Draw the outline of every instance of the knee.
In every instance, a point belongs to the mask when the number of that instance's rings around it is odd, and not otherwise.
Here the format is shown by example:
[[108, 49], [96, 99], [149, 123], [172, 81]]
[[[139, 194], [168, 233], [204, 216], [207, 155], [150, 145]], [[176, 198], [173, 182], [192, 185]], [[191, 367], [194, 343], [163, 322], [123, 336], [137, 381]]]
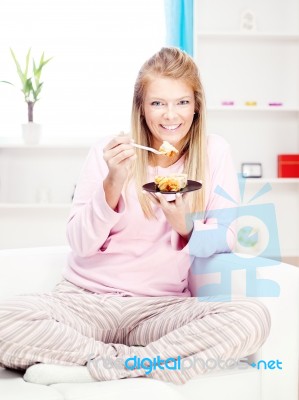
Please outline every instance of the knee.
[[13, 331], [13, 326], [20, 325], [21, 322], [36, 318], [37, 313], [41, 313], [40, 307], [37, 300], [34, 296], [18, 295], [0, 302], [0, 338], [3, 340], [5, 333]]
[[251, 343], [257, 348], [252, 352], [255, 352], [258, 348], [262, 346], [268, 337], [270, 332], [271, 326], [271, 317], [267, 307], [261, 301], [254, 299], [247, 299], [239, 305], [243, 311], [243, 317], [245, 317], [245, 321], [248, 332], [251, 337]]

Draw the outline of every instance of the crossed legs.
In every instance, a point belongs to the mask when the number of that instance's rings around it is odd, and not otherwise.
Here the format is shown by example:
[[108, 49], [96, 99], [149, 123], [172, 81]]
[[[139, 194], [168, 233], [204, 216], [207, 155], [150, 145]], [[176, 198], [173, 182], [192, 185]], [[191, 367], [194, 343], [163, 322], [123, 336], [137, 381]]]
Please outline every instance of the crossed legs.
[[[230, 358], [239, 359], [255, 352], [264, 342], [269, 334], [270, 324], [270, 317], [266, 308], [258, 301], [245, 298], [238, 298], [228, 302], [202, 301], [196, 298], [170, 297], [125, 297], [93, 294], [64, 280], [50, 293], [17, 296], [0, 304], [0, 364], [11, 368], [25, 369], [37, 363], [76, 366], [86, 366], [93, 379], [100, 380], [109, 380], [129, 377], [144, 376], [180, 384], [200, 374], [207, 372], [206, 368], [200, 363], [189, 369], [180, 369], [167, 370], [157, 369], [146, 375], [144, 369], [129, 370], [116, 361], [134, 357], [153, 359], [158, 356], [163, 359], [180, 357], [185, 360], [196, 357], [204, 361], [212, 358], [225, 360]], [[112, 367], [106, 368], [102, 361], [110, 357]]]

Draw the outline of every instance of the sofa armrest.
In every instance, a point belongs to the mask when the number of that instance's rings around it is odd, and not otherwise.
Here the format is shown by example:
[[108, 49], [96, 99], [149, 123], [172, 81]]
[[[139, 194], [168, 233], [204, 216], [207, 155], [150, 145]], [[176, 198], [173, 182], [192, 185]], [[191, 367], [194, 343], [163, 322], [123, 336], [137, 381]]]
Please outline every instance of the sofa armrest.
[[[299, 268], [286, 264], [260, 258], [256, 258], [250, 268], [244, 259], [238, 258], [236, 254], [221, 254], [205, 259], [195, 258], [189, 276], [189, 287], [193, 296], [215, 296], [220, 295], [231, 296], [246, 296], [258, 299], [267, 306], [271, 316], [271, 330], [267, 340], [260, 350], [249, 358], [250, 362], [257, 362], [264, 359], [266, 363], [274, 359], [276, 369], [271, 369], [261, 361], [258, 366], [262, 375], [262, 400], [280, 400], [286, 397], [290, 400], [298, 400], [298, 366], [299, 350], [298, 346], [299, 330], [299, 315], [298, 311], [299, 299]], [[277, 360], [281, 362], [282, 369], [276, 367]]]
[[268, 339], [261, 349], [261, 358], [265, 360], [278, 360], [282, 362], [282, 370], [277, 368], [272, 370], [262, 370], [262, 399], [268, 399], [277, 400], [285, 398], [298, 400], [298, 373], [299, 343], [299, 268], [283, 263], [279, 265], [265, 268], [258, 268], [257, 273], [258, 279], [270, 279], [276, 281], [280, 287], [280, 293], [278, 297], [258, 297], [267, 307], [271, 315], [271, 330]]
[[41, 247], [14, 249], [10, 249], [0, 250], [0, 298], [11, 297], [12, 295], [26, 293], [50, 291], [62, 278], [62, 271], [67, 261], [67, 255], [70, 249], [66, 246], [59, 246], [55, 247]]

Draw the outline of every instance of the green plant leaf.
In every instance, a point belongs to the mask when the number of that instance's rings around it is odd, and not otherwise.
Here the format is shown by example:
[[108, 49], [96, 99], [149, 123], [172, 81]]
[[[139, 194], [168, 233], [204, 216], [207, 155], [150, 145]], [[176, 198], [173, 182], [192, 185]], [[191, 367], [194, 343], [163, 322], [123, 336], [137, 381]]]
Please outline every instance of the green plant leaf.
[[40, 83], [40, 80], [43, 67], [54, 57], [52, 57], [46, 60], [44, 60], [44, 51], [40, 59], [39, 66], [37, 67], [34, 58], [33, 61], [33, 66], [35, 85], [37, 89]]
[[26, 80], [27, 78], [28, 70], [30, 58], [31, 48], [29, 48], [29, 49], [26, 56], [26, 64], [24, 74]]
[[44, 61], [43, 60], [42, 67], [44, 67], [51, 59], [52, 61], [53, 57], [50, 57], [50, 58]]
[[39, 83], [39, 84], [36, 89], [36, 96], [37, 98], [40, 93], [42, 88], [43, 82]]
[[21, 80], [22, 84], [23, 88], [26, 82], [26, 79], [24, 73], [23, 73], [19, 63], [12, 49], [10, 47], [10, 51], [12, 55], [14, 61], [17, 68], [17, 72]]
[[52, 58], [52, 57], [46, 60], [41, 62], [38, 67], [36, 71], [37, 76], [40, 78], [41, 73], [43, 68]]
[[41, 91], [43, 83], [39, 83], [39, 84], [35, 90], [34, 89], [32, 90], [33, 94], [33, 97], [35, 102], [39, 100], [39, 98], [38, 97]]
[[43, 52], [40, 59], [39, 66], [43, 64], [42, 63], [44, 62], [44, 52]]
[[35, 61], [33, 58], [33, 69], [35, 84], [36, 88], [38, 87], [40, 78], [40, 74], [38, 72], [38, 67], [37, 69]]
[[28, 78], [26, 81], [25, 86], [24, 84], [23, 92], [25, 96], [25, 100], [27, 101], [30, 100], [30, 94], [32, 93], [33, 89], [32, 81], [31, 78]]

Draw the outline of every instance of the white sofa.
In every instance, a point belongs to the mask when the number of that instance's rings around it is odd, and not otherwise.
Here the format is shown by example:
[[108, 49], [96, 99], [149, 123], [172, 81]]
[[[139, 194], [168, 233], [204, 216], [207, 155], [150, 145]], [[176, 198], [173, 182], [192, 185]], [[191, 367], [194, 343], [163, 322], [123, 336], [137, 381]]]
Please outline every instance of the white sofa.
[[[145, 378], [125, 379], [116, 381], [79, 384], [56, 384], [48, 386], [28, 383], [24, 381], [20, 372], [0, 368], [0, 398], [6, 400], [108, 400], [140, 398], [144, 400], [163, 399], [167, 396], [173, 400], [185, 399], [192, 400], [298, 400], [298, 345], [299, 269], [293, 266], [281, 263], [281, 264], [257, 268], [257, 278], [276, 281], [280, 287], [280, 295], [276, 297], [264, 297], [261, 291], [259, 299], [267, 305], [272, 317], [272, 326], [270, 335], [263, 347], [255, 354], [250, 357], [250, 362], [277, 360], [282, 361], [282, 369], [269, 369], [248, 367], [214, 371], [192, 380], [181, 386]], [[17, 294], [50, 290], [61, 278], [61, 271], [66, 261], [68, 247], [42, 247], [38, 248], [0, 250], [0, 299]], [[220, 282], [221, 274], [215, 271], [212, 264], [208, 262], [201, 269], [201, 274], [190, 274], [190, 288], [194, 296], [199, 288], [205, 285], [205, 295], [209, 294], [209, 287], [215, 290], [215, 285], [207, 286], [207, 284]], [[246, 295], [246, 283], [245, 270], [234, 269], [231, 274], [232, 290], [233, 294]], [[229, 255], [221, 255], [220, 260], [224, 269], [232, 267]]]

